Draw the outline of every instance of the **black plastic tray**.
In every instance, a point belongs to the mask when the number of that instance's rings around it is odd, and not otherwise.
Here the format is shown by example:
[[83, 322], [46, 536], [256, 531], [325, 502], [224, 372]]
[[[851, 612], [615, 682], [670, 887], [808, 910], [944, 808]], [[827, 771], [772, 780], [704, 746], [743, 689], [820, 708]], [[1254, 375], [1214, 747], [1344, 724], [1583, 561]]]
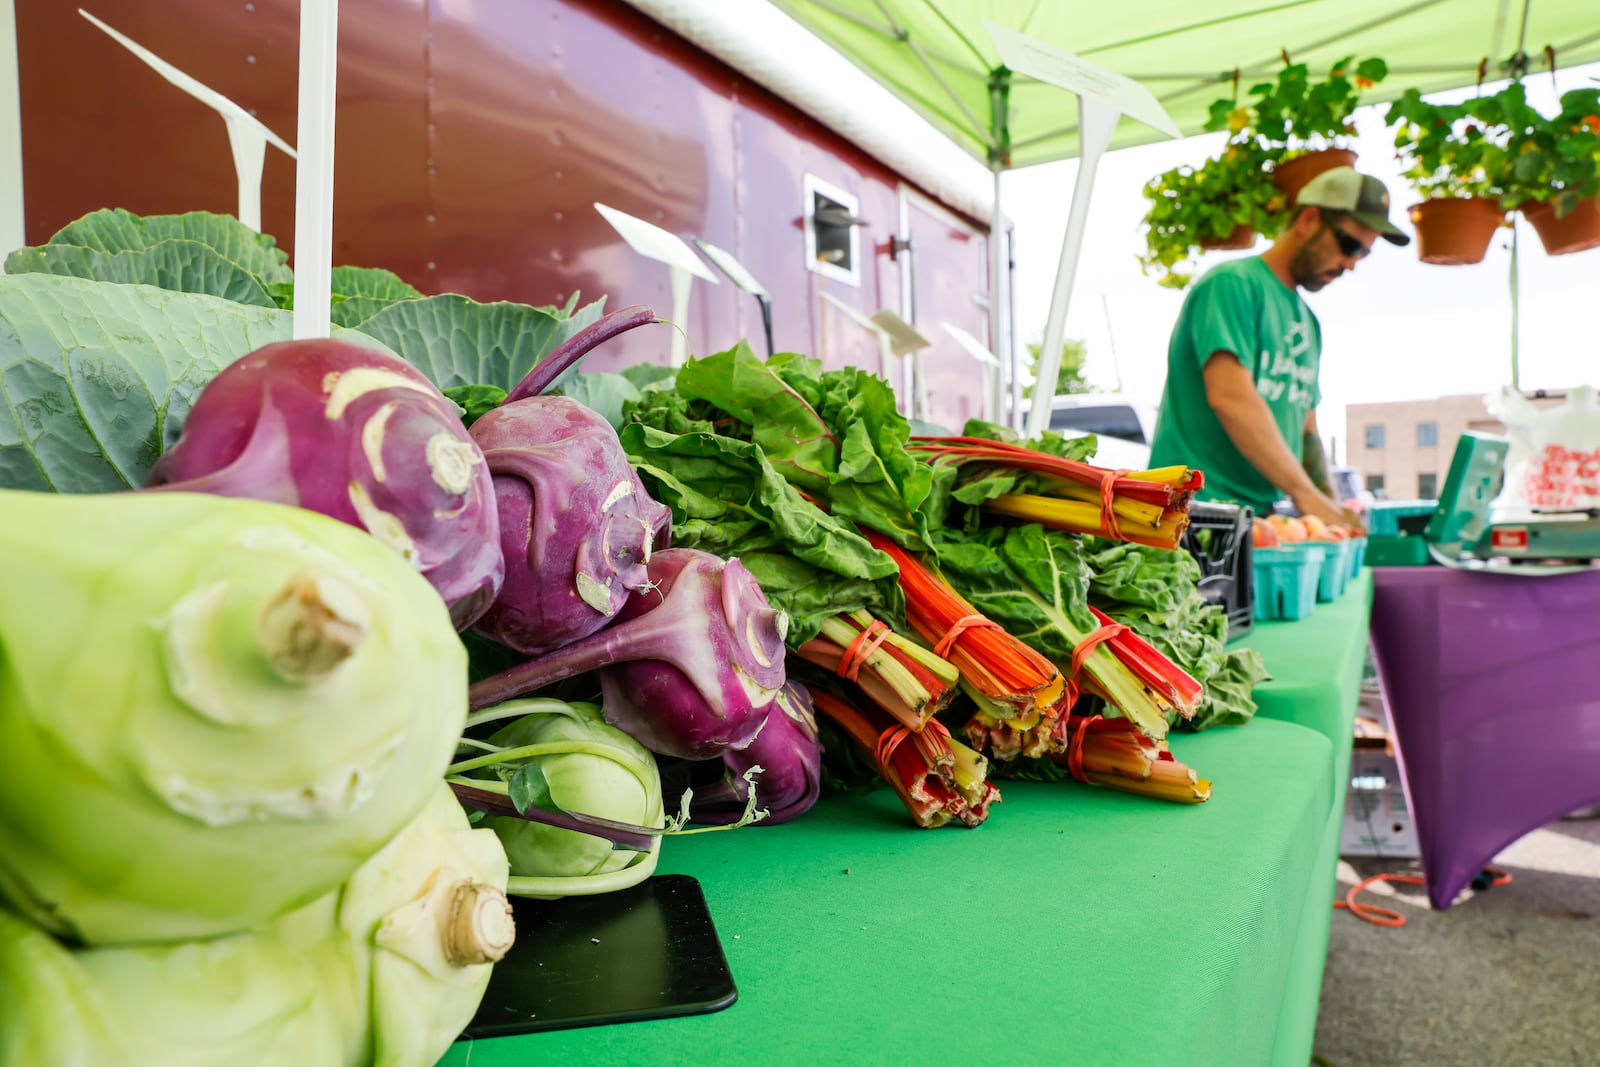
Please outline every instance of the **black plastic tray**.
[[687, 875], [657, 875], [632, 888], [609, 894], [544, 901], [512, 897], [517, 936], [512, 952], [494, 967], [487, 991], [463, 1038], [486, 1038], [549, 1030], [714, 1012], [734, 1004], [737, 991], [699, 883]]

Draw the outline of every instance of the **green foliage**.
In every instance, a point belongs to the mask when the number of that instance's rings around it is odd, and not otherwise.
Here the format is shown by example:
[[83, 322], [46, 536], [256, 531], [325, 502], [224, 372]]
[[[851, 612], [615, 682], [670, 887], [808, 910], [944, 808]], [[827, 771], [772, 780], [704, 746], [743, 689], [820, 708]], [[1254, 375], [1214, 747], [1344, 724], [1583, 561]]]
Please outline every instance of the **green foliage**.
[[[1084, 369], [1088, 353], [1087, 344], [1079, 339], [1063, 340], [1055, 395], [1084, 394], [1095, 392], [1095, 387], [1088, 382]], [[1028, 364], [1030, 372], [1037, 370], [1043, 340], [1027, 344]], [[1024, 389], [1023, 397], [1031, 400], [1035, 386], [1031, 384]]]
[[1207, 131], [1228, 131], [1229, 139], [1222, 151], [1199, 166], [1182, 165], [1153, 178], [1143, 189], [1150, 206], [1143, 224], [1147, 247], [1139, 262], [1146, 274], [1159, 273], [1159, 285], [1182, 289], [1193, 279], [1193, 253], [1243, 227], [1272, 239], [1288, 220], [1288, 204], [1270, 180], [1275, 167], [1295, 156], [1344, 144], [1355, 135], [1351, 117], [1364, 91], [1387, 77], [1387, 63], [1375, 57], [1358, 62], [1350, 55], [1333, 64], [1325, 78], [1313, 81], [1308, 65], [1286, 63], [1273, 80], [1252, 85], [1243, 104], [1235, 97], [1218, 98], [1210, 105]]
[[1241, 107], [1226, 98], [1212, 103], [1206, 130], [1229, 129], [1236, 137], [1249, 136], [1265, 147], [1278, 149], [1279, 160], [1323, 148], [1344, 146], [1355, 134], [1351, 116], [1360, 103], [1361, 93], [1385, 79], [1388, 70], [1385, 60], [1370, 57], [1357, 63], [1354, 56], [1345, 56], [1331, 66], [1325, 79], [1313, 80], [1307, 63], [1285, 64], [1272, 81], [1257, 83], [1248, 90], [1250, 100]]
[[1424, 198], [1457, 197], [1499, 198], [1504, 192], [1503, 176], [1507, 168], [1506, 136], [1503, 128], [1487, 125], [1478, 116], [1486, 109], [1472, 106], [1476, 103], [1438, 104], [1425, 101], [1418, 90], [1412, 89], [1389, 107], [1385, 119], [1395, 130], [1394, 142], [1404, 178]]
[[1147, 249], [1139, 258], [1143, 273], [1159, 272], [1161, 286], [1182, 289], [1193, 279], [1192, 257], [1208, 242], [1222, 241], [1242, 225], [1266, 237], [1275, 237], [1287, 219], [1287, 204], [1281, 193], [1271, 184], [1269, 169], [1272, 157], [1253, 138], [1243, 137], [1230, 142], [1221, 153], [1196, 167], [1186, 164], [1160, 174], [1145, 185], [1143, 195], [1151, 203], [1142, 225]]
[[1423, 197], [1470, 196], [1497, 198], [1509, 210], [1531, 202], [1552, 204], [1559, 216], [1571, 211], [1580, 200], [1600, 194], [1600, 89], [1576, 89], [1563, 94], [1557, 113], [1549, 117], [1528, 103], [1524, 85], [1514, 81], [1496, 93], [1453, 104], [1431, 104], [1413, 89], [1391, 106], [1385, 118], [1395, 131], [1395, 145], [1405, 167], [1404, 176]]

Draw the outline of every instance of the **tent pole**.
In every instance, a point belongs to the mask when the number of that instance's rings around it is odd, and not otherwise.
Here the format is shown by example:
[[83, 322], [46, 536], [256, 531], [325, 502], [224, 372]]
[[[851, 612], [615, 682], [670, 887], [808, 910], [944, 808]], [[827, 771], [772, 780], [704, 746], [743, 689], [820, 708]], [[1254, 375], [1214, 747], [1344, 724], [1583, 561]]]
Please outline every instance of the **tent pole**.
[[989, 234], [990, 270], [989, 302], [991, 341], [999, 366], [986, 374], [988, 385], [986, 402], [989, 420], [1002, 425], [1015, 425], [1021, 401], [1018, 368], [1010, 356], [1009, 317], [1006, 312], [1009, 306], [1009, 284], [1001, 188], [1002, 170], [996, 166], [993, 170], [993, 202]]
[[1520, 330], [1519, 241], [1519, 231], [1514, 212], [1512, 218], [1512, 232], [1509, 283], [1511, 310], [1511, 331], [1510, 342], [1511, 364], [1511, 385], [1514, 390], [1520, 390], [1519, 341]]

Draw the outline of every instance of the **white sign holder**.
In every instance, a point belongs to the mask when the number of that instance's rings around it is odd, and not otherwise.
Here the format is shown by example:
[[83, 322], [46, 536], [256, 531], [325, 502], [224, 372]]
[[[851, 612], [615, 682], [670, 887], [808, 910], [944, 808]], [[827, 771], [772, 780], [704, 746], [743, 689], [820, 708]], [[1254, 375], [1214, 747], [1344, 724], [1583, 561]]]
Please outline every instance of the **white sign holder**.
[[671, 366], [680, 367], [687, 361], [687, 334], [692, 278], [699, 277], [712, 284], [719, 284], [719, 280], [681, 238], [655, 225], [596, 201], [594, 207], [637, 254], [668, 265], [673, 305], [672, 320], [679, 328], [672, 332]]
[[238, 218], [246, 226], [259, 233], [261, 229], [261, 185], [266, 143], [270, 142], [294, 159], [296, 151], [242, 107], [172, 65], [81, 8], [78, 13], [137, 56], [169, 82], [214, 109], [225, 121], [238, 182]]
[[1034, 393], [1025, 432], [1027, 437], [1037, 437], [1047, 426], [1059, 374], [1064, 325], [1087, 220], [1088, 205], [1099, 160], [1107, 150], [1119, 117], [1124, 114], [1176, 139], [1182, 135], [1155, 97], [1137, 82], [995, 23], [983, 23], [1003, 63], [1014, 71], [1076, 94], [1079, 104], [1080, 163], [1043, 342], [1036, 371]]
[[[877, 339], [880, 353], [880, 377], [892, 382], [890, 370], [894, 357], [910, 356], [912, 372], [912, 414], [918, 419], [926, 419], [928, 412], [926, 384], [922, 374], [920, 351], [932, 344], [894, 312], [882, 308], [869, 317], [831, 293], [823, 291], [820, 296]], [[905, 403], [901, 402], [897, 406], [904, 415]]]
[[968, 332], [948, 322], [941, 321], [940, 325], [958, 344], [964, 351], [976, 361], [990, 368], [999, 369], [1002, 365], [1001, 360], [979, 340]]
[[770, 359], [774, 350], [770, 293], [732, 254], [711, 243], [695, 236], [694, 242], [704, 256], [739, 288], [756, 298], [762, 317], [766, 356]]
[[293, 338], [328, 338], [330, 334], [334, 136], [336, 91], [338, 0], [301, 0], [298, 94], [298, 143], [301, 154], [297, 162], [294, 258], [295, 286]]
[[929, 404], [921, 350], [930, 346], [931, 342], [893, 312], [886, 309], [880, 309], [869, 318], [889, 339], [891, 352], [896, 356], [909, 357], [911, 371], [914, 417], [924, 420], [929, 418]]

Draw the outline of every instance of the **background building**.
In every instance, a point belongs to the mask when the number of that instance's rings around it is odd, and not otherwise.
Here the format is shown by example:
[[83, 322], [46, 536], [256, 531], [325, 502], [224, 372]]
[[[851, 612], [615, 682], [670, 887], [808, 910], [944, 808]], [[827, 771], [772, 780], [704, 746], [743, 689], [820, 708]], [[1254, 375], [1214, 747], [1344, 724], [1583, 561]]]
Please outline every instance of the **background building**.
[[[1503, 434], [1505, 426], [1487, 411], [1482, 394], [1463, 394], [1418, 400], [1347, 405], [1345, 463], [1359, 470], [1363, 485], [1376, 496], [1390, 499], [1435, 498], [1460, 435], [1467, 430]], [[1526, 394], [1540, 407], [1552, 406], [1565, 400], [1565, 393], [1541, 390]]]

